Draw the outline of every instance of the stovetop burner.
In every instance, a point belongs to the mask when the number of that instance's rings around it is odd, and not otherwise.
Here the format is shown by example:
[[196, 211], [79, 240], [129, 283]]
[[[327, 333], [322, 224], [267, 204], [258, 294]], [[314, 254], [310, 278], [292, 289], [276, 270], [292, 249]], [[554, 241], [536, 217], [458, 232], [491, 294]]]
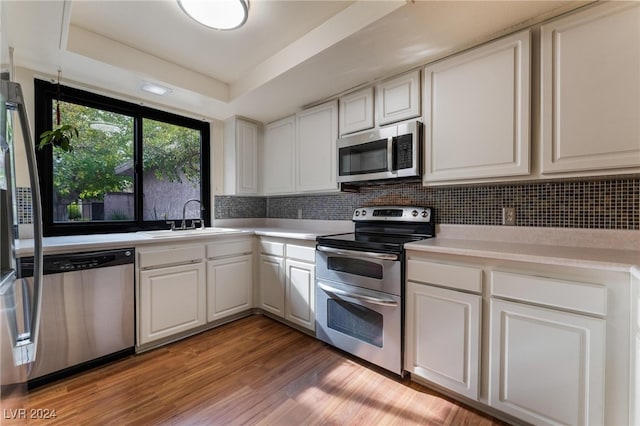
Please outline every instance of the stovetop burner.
[[435, 236], [435, 226], [432, 222], [431, 208], [422, 207], [388, 206], [370, 207], [356, 209], [353, 216], [355, 224], [355, 232], [317, 237], [317, 241], [319, 245], [343, 249], [366, 251], [402, 253], [404, 244]]

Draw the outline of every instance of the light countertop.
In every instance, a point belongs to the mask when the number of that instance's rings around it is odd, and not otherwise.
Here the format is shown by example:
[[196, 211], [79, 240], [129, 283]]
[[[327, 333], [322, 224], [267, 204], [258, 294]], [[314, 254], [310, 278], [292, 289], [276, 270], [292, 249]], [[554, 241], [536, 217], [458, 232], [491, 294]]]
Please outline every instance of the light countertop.
[[[631, 271], [640, 278], [640, 231], [609, 231], [582, 229], [516, 228], [483, 226], [439, 225], [436, 238], [405, 245], [408, 250], [506, 260], [532, 262], [545, 264], [596, 268], [621, 271]], [[46, 237], [43, 242], [45, 254], [51, 254], [98, 250], [155, 244], [193, 241], [238, 235], [252, 235], [312, 241], [318, 236], [352, 231], [352, 223], [345, 221], [267, 220], [260, 221], [240, 220], [218, 221], [218, 227], [208, 228], [208, 232], [199, 234], [196, 230], [187, 235], [177, 231], [158, 238], [151, 237], [144, 232]], [[27, 239], [16, 242], [16, 256], [28, 256], [33, 254], [33, 239]]]
[[640, 251], [559, 246], [468, 240], [442, 239], [437, 238], [408, 244], [404, 247], [408, 250], [489, 258], [503, 260], [508, 260], [581, 267], [596, 267], [601, 269], [622, 270], [626, 271], [635, 266], [640, 268]]
[[[132, 233], [124, 233], [102, 234], [65, 236], [47, 237], [43, 238], [43, 248], [45, 254], [52, 254], [118, 248], [128, 247], [141, 242], [147, 239], [153, 241], [153, 239], [134, 232]], [[15, 249], [17, 257], [33, 256], [34, 244], [34, 239], [21, 239], [16, 241]]]
[[[173, 234], [166, 235], [159, 238], [150, 236], [143, 232], [79, 235], [47, 237], [43, 238], [44, 254], [54, 254], [122, 248], [143, 245], [195, 241], [224, 237], [244, 235], [258, 235], [292, 239], [315, 240], [316, 236], [331, 233], [327, 232], [280, 228], [244, 228], [224, 228], [224, 233], [204, 232], [200, 234], [195, 231], [188, 234], [181, 234], [182, 231], [177, 231]], [[33, 255], [34, 239], [23, 239], [16, 242], [16, 256], [23, 257]], [[208, 228], [209, 232], [216, 228]]]
[[[575, 239], [558, 240], [557, 235], [548, 239], [531, 240], [518, 235], [518, 230], [513, 230], [513, 235], [510, 241], [492, 239], [491, 235], [484, 235], [485, 239], [477, 239], [477, 234], [470, 238], [462, 238], [464, 233], [457, 232], [453, 233], [445, 232], [435, 238], [405, 245], [405, 249], [431, 253], [436, 253], [516, 261], [532, 262], [544, 264], [594, 268], [618, 271], [640, 271], [640, 233], [632, 231], [628, 234], [623, 235], [623, 239], [631, 241], [631, 245], [622, 241], [621, 245], [616, 245], [612, 242], [608, 247], [596, 244], [575, 245]], [[580, 230], [568, 230], [567, 232], [579, 233], [586, 231]], [[634, 245], [634, 239], [638, 244]]]

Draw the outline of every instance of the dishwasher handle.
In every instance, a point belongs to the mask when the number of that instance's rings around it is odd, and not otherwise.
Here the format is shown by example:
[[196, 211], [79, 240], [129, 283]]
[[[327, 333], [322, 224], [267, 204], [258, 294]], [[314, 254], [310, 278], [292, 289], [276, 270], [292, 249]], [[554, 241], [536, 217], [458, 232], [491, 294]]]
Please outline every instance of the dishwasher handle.
[[[127, 249], [109, 250], [69, 254], [51, 255], [44, 256], [43, 269], [43, 274], [45, 275], [87, 270], [129, 264], [133, 264], [135, 251], [132, 247]], [[21, 278], [33, 276], [33, 257], [19, 259], [19, 268]]]

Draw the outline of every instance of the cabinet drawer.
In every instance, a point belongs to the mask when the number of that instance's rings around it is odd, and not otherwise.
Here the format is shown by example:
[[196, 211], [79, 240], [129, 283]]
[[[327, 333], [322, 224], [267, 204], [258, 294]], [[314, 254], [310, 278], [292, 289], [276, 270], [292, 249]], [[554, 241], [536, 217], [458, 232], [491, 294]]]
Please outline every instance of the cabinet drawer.
[[241, 240], [217, 241], [206, 245], [206, 252], [207, 258], [217, 258], [250, 253], [252, 252], [252, 239], [243, 239]]
[[187, 264], [202, 260], [204, 257], [205, 252], [203, 244], [198, 246], [165, 247], [160, 249], [141, 250], [137, 250], [138, 256], [139, 268], [146, 269], [171, 265]]
[[291, 244], [287, 244], [286, 251], [287, 258], [292, 259], [296, 259], [313, 263], [315, 263], [315, 247], [311, 247]]
[[520, 274], [496, 271], [491, 272], [491, 295], [576, 311], [604, 316], [607, 312], [607, 292], [606, 287], [602, 285]]
[[445, 287], [478, 293], [482, 293], [482, 269], [478, 268], [458, 265], [438, 263], [413, 259], [410, 259], [407, 263], [407, 279], [412, 281], [432, 284]]
[[260, 253], [278, 256], [284, 256], [284, 243], [272, 241], [264, 240], [260, 239]]

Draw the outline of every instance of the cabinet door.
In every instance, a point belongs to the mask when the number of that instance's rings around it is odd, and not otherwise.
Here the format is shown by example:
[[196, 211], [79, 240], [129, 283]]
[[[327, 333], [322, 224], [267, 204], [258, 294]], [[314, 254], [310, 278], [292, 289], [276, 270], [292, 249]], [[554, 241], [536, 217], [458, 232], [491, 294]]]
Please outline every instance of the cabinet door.
[[315, 332], [315, 266], [312, 264], [286, 259], [286, 287], [285, 310], [285, 319], [297, 324], [310, 330]]
[[497, 177], [529, 174], [530, 128], [530, 34], [527, 30], [425, 67], [425, 167], [424, 184], [435, 181]]
[[284, 317], [285, 282], [284, 259], [280, 257], [265, 255], [261, 255], [259, 265], [260, 299], [260, 308], [265, 310], [280, 317]]
[[249, 194], [253, 195], [258, 193], [258, 137], [259, 139], [258, 124], [234, 117], [225, 121], [224, 126], [224, 191], [226, 195]]
[[139, 345], [153, 341], [195, 328], [206, 323], [206, 296], [205, 267], [203, 263], [185, 265], [141, 271], [139, 284], [140, 298], [138, 317], [139, 325]]
[[490, 305], [490, 376], [489, 405], [532, 424], [600, 425], [604, 422], [605, 320], [506, 301], [492, 299]]
[[263, 158], [263, 188], [266, 195], [287, 193], [291, 193], [295, 192], [295, 150], [296, 122], [295, 115], [270, 124], [265, 127]]
[[374, 127], [373, 88], [370, 87], [341, 97], [339, 102], [340, 104], [339, 110], [340, 114], [339, 126], [340, 134], [342, 135], [372, 128]]
[[333, 101], [303, 111], [297, 114], [297, 138], [296, 185], [297, 191], [334, 191], [338, 189], [336, 178], [336, 142], [338, 135], [338, 124], [337, 101]]
[[252, 255], [244, 255], [207, 261], [207, 321], [213, 321], [251, 309], [252, 305]]
[[541, 122], [543, 146], [542, 173], [611, 169], [640, 166], [640, 58], [640, 8], [636, 2], [613, 2], [607, 5], [592, 8], [543, 25], [541, 31]]
[[411, 72], [377, 84], [377, 98], [378, 106], [377, 111], [379, 124], [383, 125], [420, 116], [420, 70]]
[[413, 374], [431, 381], [474, 400], [478, 400], [479, 384], [481, 316], [482, 296], [409, 282], [407, 286], [406, 319], [406, 357], [405, 368]]
[[237, 149], [238, 154], [237, 163], [238, 167], [237, 174], [237, 194], [258, 194], [258, 128], [257, 124], [241, 120], [238, 120], [237, 127]]

